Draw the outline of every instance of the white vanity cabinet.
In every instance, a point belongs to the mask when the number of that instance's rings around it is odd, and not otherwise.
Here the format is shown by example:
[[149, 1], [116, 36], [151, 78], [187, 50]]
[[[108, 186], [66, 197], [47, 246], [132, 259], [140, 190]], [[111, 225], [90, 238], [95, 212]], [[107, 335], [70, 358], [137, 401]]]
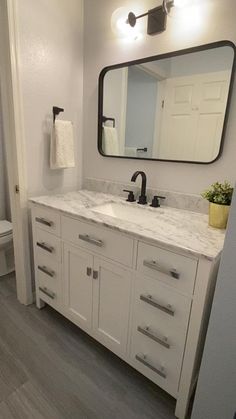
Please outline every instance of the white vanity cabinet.
[[119, 355], [125, 355], [127, 351], [130, 304], [131, 288], [131, 273], [123, 268], [93, 255], [72, 245], [64, 244], [64, 303], [65, 305], [64, 309], [68, 317], [88, 333], [93, 333], [94, 337], [110, 349]]
[[46, 302], [166, 391], [176, 398], [176, 416], [181, 419], [185, 418], [187, 409], [198, 371], [218, 265], [219, 259], [213, 261], [182, 252], [169, 250], [133, 237], [94, 223], [80, 220], [43, 207], [39, 205], [32, 205], [32, 215], [37, 307], [42, 308]]

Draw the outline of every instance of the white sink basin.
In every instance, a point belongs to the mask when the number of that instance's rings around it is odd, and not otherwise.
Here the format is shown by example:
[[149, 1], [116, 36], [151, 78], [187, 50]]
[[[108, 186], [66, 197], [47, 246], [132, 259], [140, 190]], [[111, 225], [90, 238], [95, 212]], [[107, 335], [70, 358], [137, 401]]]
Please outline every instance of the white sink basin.
[[159, 215], [164, 212], [158, 208], [154, 210], [151, 209], [147, 206], [139, 206], [135, 203], [130, 205], [123, 203], [106, 203], [108, 204], [101, 205], [92, 209], [92, 211], [97, 212], [101, 214], [127, 221], [140, 224], [144, 224], [147, 217], [149, 222], [153, 219], [153, 221], [157, 219]]

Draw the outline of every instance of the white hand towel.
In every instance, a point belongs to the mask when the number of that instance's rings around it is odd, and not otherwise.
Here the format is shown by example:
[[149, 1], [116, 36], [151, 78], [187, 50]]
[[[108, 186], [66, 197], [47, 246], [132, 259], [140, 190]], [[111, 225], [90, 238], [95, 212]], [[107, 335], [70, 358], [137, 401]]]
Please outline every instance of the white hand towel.
[[68, 168], [75, 167], [74, 145], [73, 130], [73, 126], [71, 121], [55, 120], [55, 123], [53, 125], [51, 134], [50, 155], [50, 169], [63, 169]]
[[119, 145], [117, 132], [116, 128], [105, 126], [103, 128], [103, 148], [104, 154], [109, 155], [119, 155]]

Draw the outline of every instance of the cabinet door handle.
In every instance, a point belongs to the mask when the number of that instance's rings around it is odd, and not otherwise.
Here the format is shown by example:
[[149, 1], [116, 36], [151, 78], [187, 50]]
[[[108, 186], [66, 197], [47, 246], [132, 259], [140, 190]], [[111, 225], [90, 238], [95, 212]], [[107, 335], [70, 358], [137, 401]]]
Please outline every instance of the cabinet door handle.
[[141, 294], [139, 299], [166, 313], [172, 316], [176, 315], [175, 314], [175, 312], [170, 304], [165, 306], [161, 304], [150, 295], [145, 295]]
[[102, 240], [97, 239], [93, 238], [88, 235], [84, 234], [79, 234], [79, 239], [81, 240], [97, 246], [100, 247], [102, 247], [104, 244]]
[[39, 286], [39, 290], [50, 298], [53, 299], [55, 299], [56, 294], [53, 292], [49, 290], [45, 287], [44, 288], [40, 287]]
[[94, 270], [93, 271], [93, 279], [98, 279], [98, 271]]
[[50, 253], [53, 253], [54, 249], [52, 246], [50, 246], [44, 242], [37, 242], [37, 246]]
[[92, 268], [88, 267], [87, 268], [87, 276], [89, 276], [90, 277], [92, 273]]
[[161, 345], [167, 348], [168, 349], [170, 348], [170, 344], [168, 343], [168, 339], [165, 337], [161, 337], [159, 336], [154, 332], [148, 326], [144, 327], [138, 326], [137, 330], [144, 335], [155, 341]]
[[45, 225], [49, 227], [52, 227], [54, 223], [53, 222], [40, 217], [37, 217], [35, 218], [36, 222], [37, 222], [41, 224]]
[[42, 266], [38, 265], [38, 269], [42, 272], [51, 277], [54, 277], [55, 273], [55, 272], [47, 268], [46, 266]]
[[175, 268], [167, 269], [158, 264], [158, 262], [154, 260], [144, 260], [143, 263], [143, 265], [151, 269], [156, 270], [160, 272], [168, 275], [175, 279], [179, 279], [180, 278], [180, 274]]
[[162, 367], [157, 367], [151, 364], [146, 355], [142, 354], [136, 354], [135, 358], [141, 363], [146, 366], [153, 371], [162, 377], [166, 379], [167, 376], [164, 368]]

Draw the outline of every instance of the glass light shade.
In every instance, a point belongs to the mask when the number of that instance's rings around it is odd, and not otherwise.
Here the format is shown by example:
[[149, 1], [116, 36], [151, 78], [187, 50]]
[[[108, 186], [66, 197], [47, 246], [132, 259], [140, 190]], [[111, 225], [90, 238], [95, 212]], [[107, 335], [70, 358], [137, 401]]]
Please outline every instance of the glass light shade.
[[190, 8], [188, 7], [194, 5], [195, 1], [196, 0], [164, 0], [163, 3], [163, 5], [169, 17], [180, 18], [181, 18], [182, 14], [185, 13], [185, 9]]
[[185, 7], [190, 5], [191, 1], [189, 0], [174, 0], [174, 7], [180, 8]]
[[111, 25], [113, 33], [118, 37], [128, 41], [133, 41], [141, 38], [142, 37], [139, 26], [138, 21], [134, 27], [131, 27], [128, 23], [127, 19], [128, 15], [131, 10], [125, 7], [120, 7], [113, 12], [111, 20]]

